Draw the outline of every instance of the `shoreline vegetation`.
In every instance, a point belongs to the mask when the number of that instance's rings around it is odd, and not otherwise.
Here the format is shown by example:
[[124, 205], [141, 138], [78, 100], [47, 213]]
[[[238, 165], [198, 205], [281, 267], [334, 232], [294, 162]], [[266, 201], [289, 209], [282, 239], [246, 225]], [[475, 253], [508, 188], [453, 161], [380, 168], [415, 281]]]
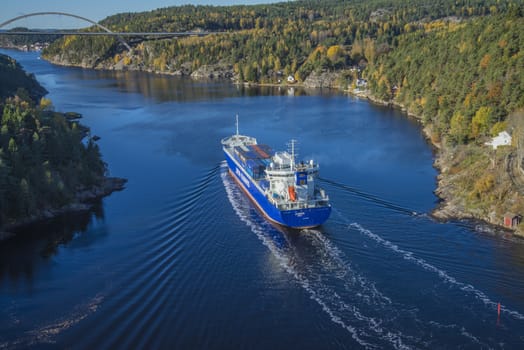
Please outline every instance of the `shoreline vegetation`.
[[0, 241], [12, 237], [17, 230], [26, 225], [74, 212], [89, 211], [96, 200], [123, 189], [127, 180], [107, 176], [107, 166], [102, 160], [95, 136], [91, 136], [88, 128], [77, 121], [82, 117], [78, 113], [70, 112], [63, 113], [54, 111], [51, 101], [43, 97], [48, 93], [36, 80], [34, 75], [26, 73], [15, 60], [5, 55], [0, 54], [0, 107], [2, 111], [0, 129]]
[[[379, 0], [357, 1], [333, 0], [320, 1], [301, 0], [292, 2], [246, 6], [188, 6], [170, 7], [147, 12], [116, 14], [100, 22], [114, 31], [212, 31], [217, 33], [202, 37], [188, 37], [157, 40], [135, 39], [130, 52], [114, 38], [69, 36], [58, 39], [42, 51], [42, 57], [57, 65], [110, 70], [134, 70], [160, 74], [189, 76], [195, 79], [226, 79], [238, 84], [258, 86], [302, 86], [306, 88], [335, 88], [382, 105], [398, 108], [421, 123], [423, 132], [435, 149], [435, 166], [439, 171], [435, 194], [442, 200], [432, 214], [440, 220], [473, 219], [503, 227], [503, 217], [524, 215], [524, 45], [524, 3], [512, 0], [448, 0], [429, 4], [423, 0]], [[512, 136], [511, 145], [496, 148], [484, 145], [503, 130]], [[508, 228], [523, 236], [523, 225]]]

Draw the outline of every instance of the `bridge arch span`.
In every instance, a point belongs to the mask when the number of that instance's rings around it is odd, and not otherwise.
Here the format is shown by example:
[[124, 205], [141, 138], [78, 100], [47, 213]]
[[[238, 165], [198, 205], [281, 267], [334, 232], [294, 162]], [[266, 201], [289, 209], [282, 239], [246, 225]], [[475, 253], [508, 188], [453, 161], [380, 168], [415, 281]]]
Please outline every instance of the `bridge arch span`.
[[[88, 22], [109, 33], [114, 34], [111, 30], [95, 21], [88, 19], [88, 18], [73, 14], [62, 12], [49, 12], [39, 12], [31, 13], [15, 17], [0, 24], [0, 29], [7, 25], [24, 18], [37, 16], [56, 15], [61, 15], [70, 17], [82, 20]], [[119, 34], [117, 37], [122, 44], [132, 53], [132, 49], [130, 46]]]

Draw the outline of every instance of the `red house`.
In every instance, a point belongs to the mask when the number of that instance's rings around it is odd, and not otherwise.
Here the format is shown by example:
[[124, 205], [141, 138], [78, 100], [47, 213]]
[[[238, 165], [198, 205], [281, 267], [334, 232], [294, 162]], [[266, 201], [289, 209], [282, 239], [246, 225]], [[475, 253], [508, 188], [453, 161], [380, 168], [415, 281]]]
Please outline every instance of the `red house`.
[[503, 222], [505, 227], [510, 228], [514, 228], [518, 225], [520, 224], [522, 217], [521, 215], [517, 215], [512, 213], [507, 213], [504, 215]]

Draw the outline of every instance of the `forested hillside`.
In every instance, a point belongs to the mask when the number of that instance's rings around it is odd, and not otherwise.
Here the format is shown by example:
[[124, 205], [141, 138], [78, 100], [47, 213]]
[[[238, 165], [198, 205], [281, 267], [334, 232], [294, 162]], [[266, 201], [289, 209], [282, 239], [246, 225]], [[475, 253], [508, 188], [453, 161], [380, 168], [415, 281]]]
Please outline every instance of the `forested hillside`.
[[0, 108], [2, 112], [0, 120], [0, 229], [5, 225], [21, 219], [37, 215], [43, 211], [56, 209], [77, 201], [76, 195], [79, 190], [88, 189], [100, 184], [106, 170], [106, 165], [101, 159], [98, 147], [90, 138], [85, 145], [82, 141], [88, 129], [75, 121], [69, 121], [64, 114], [53, 111], [50, 101], [42, 97], [45, 92], [32, 75], [27, 75], [16, 61], [9, 57], [0, 54], [0, 83], [2, 88], [0, 96]]
[[7, 97], [16, 95], [16, 94], [25, 96], [29, 99], [34, 100], [38, 100], [48, 92], [36, 81], [33, 75], [27, 74], [14, 59], [4, 55], [0, 55], [0, 75], [1, 79], [0, 90], [0, 99], [2, 100]]
[[434, 125], [433, 132], [434, 141], [439, 141], [442, 136], [448, 136], [448, 141], [454, 144], [465, 143], [475, 139], [497, 134], [506, 128], [505, 120], [508, 115], [524, 106], [524, 17], [506, 13], [501, 15], [492, 15], [468, 20], [434, 21], [426, 24], [419, 30], [399, 37], [396, 49], [378, 57], [368, 68], [365, 73], [369, 80], [372, 92], [380, 98], [386, 100], [393, 99], [407, 107], [414, 114], [422, 116], [424, 123]]
[[208, 6], [193, 6], [171, 7], [143, 13], [127, 13], [110, 16], [101, 23], [115, 31], [151, 32], [160, 31], [213, 31], [223, 33], [201, 37], [194, 37], [148, 41], [133, 41], [135, 45], [133, 55], [126, 55], [116, 39], [104, 37], [91, 38], [70, 36], [59, 40], [43, 53], [50, 59], [58, 55], [58, 60], [74, 65], [95, 66], [100, 63], [113, 64], [122, 61], [122, 65], [164, 72], [175, 72], [188, 67], [193, 71], [204, 65], [226, 62], [234, 66], [238, 80], [254, 82], [277, 82], [278, 72], [296, 75], [297, 80], [304, 80], [311, 71], [324, 69], [339, 70], [358, 64], [363, 59], [369, 62], [397, 46], [399, 35], [419, 29], [423, 23], [455, 15], [462, 19], [510, 11], [523, 5], [505, 0], [445, 0], [430, 2], [425, 0], [395, 1], [374, 0], [366, 1], [329, 0], [325, 1], [297, 1], [266, 5], [218, 7]]
[[[211, 35], [159, 40], [131, 39], [133, 51], [128, 53], [116, 39], [100, 38], [66, 37], [57, 41], [44, 52], [45, 57], [56, 63], [106, 69], [137, 69], [172, 74], [193, 74], [208, 66], [226, 67], [237, 82], [280, 84], [290, 74], [300, 83], [313, 75], [334, 74], [338, 77], [336, 87], [352, 90], [357, 87], [364, 95], [387, 104], [399, 105], [420, 119], [433, 143], [441, 148], [439, 163], [442, 173], [439, 195], [449, 201], [455, 199], [453, 214], [478, 217], [497, 223], [504, 210], [524, 214], [524, 195], [517, 179], [519, 172], [509, 172], [515, 158], [522, 167], [522, 150], [506, 147], [490, 154], [482, 144], [502, 130], [515, 131], [508, 121], [521, 119], [524, 103], [524, 2], [520, 0], [352, 0], [332, 0], [322, 1], [304, 0], [265, 5], [219, 7], [209, 6], [186, 6], [165, 8], [143, 13], [123, 13], [106, 18], [102, 23], [115, 31], [214, 31]], [[358, 78], [367, 80], [357, 85]], [[514, 140], [522, 139], [516, 132]]]

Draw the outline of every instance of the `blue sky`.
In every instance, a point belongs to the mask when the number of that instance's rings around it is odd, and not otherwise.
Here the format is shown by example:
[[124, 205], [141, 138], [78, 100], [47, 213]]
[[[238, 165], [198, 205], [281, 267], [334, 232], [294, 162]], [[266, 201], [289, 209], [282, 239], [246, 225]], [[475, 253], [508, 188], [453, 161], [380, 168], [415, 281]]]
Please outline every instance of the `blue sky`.
[[[254, 4], [278, 2], [287, 0], [10, 0], [2, 2], [0, 16], [0, 24], [15, 17], [36, 12], [65, 12], [85, 17], [95, 21], [99, 21], [104, 18], [110, 15], [122, 12], [136, 12], [153, 10], [158, 8], [188, 4], [201, 5], [223, 5], [242, 4], [249, 5]], [[32, 28], [78, 28], [87, 26], [89, 23], [64, 16], [36, 16], [19, 20], [1, 29], [7, 29], [17, 26]]]

